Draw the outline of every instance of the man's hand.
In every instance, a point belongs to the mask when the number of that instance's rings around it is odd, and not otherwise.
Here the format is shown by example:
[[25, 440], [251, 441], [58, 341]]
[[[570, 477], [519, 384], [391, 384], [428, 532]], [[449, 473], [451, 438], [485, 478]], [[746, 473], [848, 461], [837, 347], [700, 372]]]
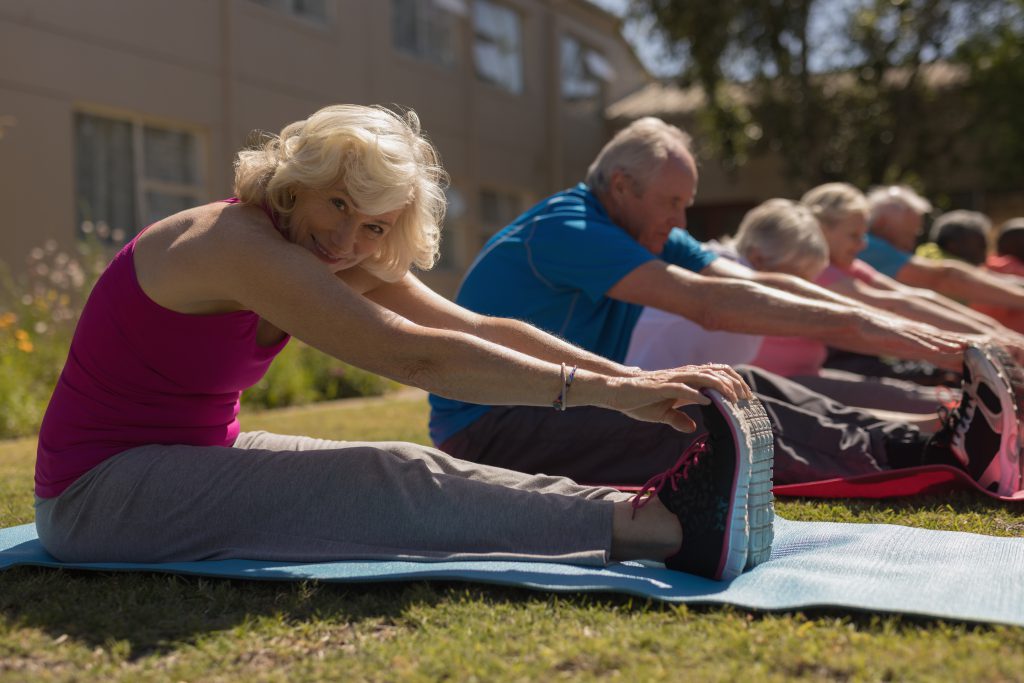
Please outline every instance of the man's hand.
[[[864, 314], [857, 341], [867, 347], [853, 350], [866, 351], [876, 355], [928, 361], [942, 368], [959, 371], [962, 365], [963, 351], [970, 342], [967, 335], [939, 330], [933, 326], [886, 314], [871, 311]], [[852, 348], [848, 340], [841, 340], [836, 346], [843, 348]]]

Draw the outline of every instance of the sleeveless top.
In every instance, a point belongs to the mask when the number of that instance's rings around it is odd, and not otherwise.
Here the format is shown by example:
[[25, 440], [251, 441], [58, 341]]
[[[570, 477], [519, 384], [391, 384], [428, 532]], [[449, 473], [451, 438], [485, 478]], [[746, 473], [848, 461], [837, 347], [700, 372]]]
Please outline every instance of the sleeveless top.
[[256, 338], [259, 316], [250, 310], [208, 315], [183, 314], [162, 307], [149, 298], [138, 283], [133, 256], [138, 235], [115, 256], [93, 288], [76, 327], [69, 354], [50, 401], [40, 429], [35, 474], [35, 494], [42, 498], [56, 497], [82, 475], [110, 457], [134, 447], [152, 444], [187, 444], [201, 446], [232, 446], [239, 432], [238, 412], [241, 391], [257, 383], [289, 340], [289, 335], [271, 346], [258, 346]]

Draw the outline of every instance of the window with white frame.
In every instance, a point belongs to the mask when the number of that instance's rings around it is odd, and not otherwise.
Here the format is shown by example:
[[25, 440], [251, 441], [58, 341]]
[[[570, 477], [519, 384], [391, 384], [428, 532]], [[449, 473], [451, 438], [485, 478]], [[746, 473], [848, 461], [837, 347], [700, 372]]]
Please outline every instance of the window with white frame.
[[511, 8], [491, 0], [478, 0], [474, 5], [473, 19], [474, 29], [474, 56], [477, 74], [480, 79], [518, 95], [523, 92], [522, 29], [520, 14]]
[[602, 99], [604, 84], [613, 80], [615, 76], [614, 70], [604, 56], [598, 51], [585, 45], [572, 36], [563, 35], [561, 42], [561, 91], [564, 99], [571, 102], [592, 102], [599, 103]]
[[448, 68], [453, 67], [458, 62], [459, 42], [458, 21], [469, 13], [464, 0], [391, 0], [393, 44], [396, 48], [426, 61]]
[[79, 228], [83, 233], [95, 232], [102, 240], [121, 241], [134, 234], [142, 227], [171, 214], [201, 204], [205, 195], [202, 177], [202, 146], [198, 135], [192, 131], [154, 124], [137, 118], [117, 118], [79, 112], [74, 119], [76, 217]]
[[328, 11], [327, 6], [328, 0], [252, 0], [258, 4], [277, 10], [290, 15], [311, 21], [324, 24], [328, 23]]
[[485, 188], [480, 190], [480, 209], [481, 243], [486, 242], [490, 237], [510, 224], [523, 211], [523, 196], [517, 193], [489, 188]]

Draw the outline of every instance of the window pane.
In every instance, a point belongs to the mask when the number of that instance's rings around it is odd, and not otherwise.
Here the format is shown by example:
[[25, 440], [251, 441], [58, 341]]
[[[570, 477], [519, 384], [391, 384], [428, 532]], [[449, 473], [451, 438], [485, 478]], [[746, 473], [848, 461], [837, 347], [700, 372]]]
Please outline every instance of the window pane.
[[519, 14], [512, 9], [486, 0], [478, 0], [475, 6], [474, 19], [475, 38], [474, 51], [477, 73], [481, 80], [492, 83], [514, 93], [522, 93], [521, 24]]
[[487, 189], [482, 189], [480, 193], [480, 213], [481, 235], [485, 240], [511, 223], [522, 212], [522, 202], [518, 194]]
[[150, 179], [194, 185], [198, 179], [197, 141], [195, 136], [185, 132], [161, 129], [146, 126], [143, 131], [145, 176]]
[[450, 11], [445, 10], [433, 0], [392, 0], [392, 34], [395, 47], [428, 61], [447, 67], [455, 66], [457, 60], [457, 16]]
[[198, 197], [187, 195], [173, 195], [149, 190], [146, 195], [147, 214], [144, 218], [144, 224], [148, 225], [173, 214], [198, 205], [200, 201]]
[[323, 23], [327, 23], [327, 11], [326, 0], [291, 0], [291, 10], [293, 14]]
[[103, 224], [110, 230], [118, 230], [132, 236], [141, 226], [136, 226], [135, 185], [133, 167], [132, 123], [83, 114], [75, 114], [75, 151], [76, 219], [79, 230], [86, 220], [97, 226]]
[[561, 43], [561, 58], [562, 92], [564, 98], [568, 100], [583, 100], [595, 98], [599, 96], [601, 89], [600, 81], [591, 74], [586, 64], [584, 47], [577, 40], [568, 36], [563, 36]]
[[327, 24], [327, 0], [250, 0], [258, 4], [272, 8], [280, 12]]
[[417, 32], [419, 4], [416, 0], [392, 0], [392, 27], [393, 39], [395, 47], [420, 55], [420, 49], [417, 40]]

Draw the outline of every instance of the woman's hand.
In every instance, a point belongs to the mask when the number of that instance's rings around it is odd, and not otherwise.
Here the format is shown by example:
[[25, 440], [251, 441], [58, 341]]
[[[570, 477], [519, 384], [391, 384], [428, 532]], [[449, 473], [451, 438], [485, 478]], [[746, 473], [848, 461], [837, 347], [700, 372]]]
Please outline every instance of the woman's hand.
[[731, 402], [752, 398], [753, 394], [740, 375], [731, 367], [725, 364], [707, 363], [699, 365], [691, 365], [641, 373], [657, 380], [672, 382], [681, 382], [697, 389], [710, 388], [715, 389]]
[[707, 364], [640, 373], [628, 378], [619, 378], [610, 385], [611, 394], [606, 405], [638, 420], [652, 422], [662, 422], [682, 432], [693, 432], [696, 426], [692, 419], [676, 409], [683, 406], [696, 404], [705, 405], [711, 401], [699, 391], [705, 388], [714, 389], [731, 401], [749, 399], [753, 394], [739, 375], [729, 366], [717, 364]]

